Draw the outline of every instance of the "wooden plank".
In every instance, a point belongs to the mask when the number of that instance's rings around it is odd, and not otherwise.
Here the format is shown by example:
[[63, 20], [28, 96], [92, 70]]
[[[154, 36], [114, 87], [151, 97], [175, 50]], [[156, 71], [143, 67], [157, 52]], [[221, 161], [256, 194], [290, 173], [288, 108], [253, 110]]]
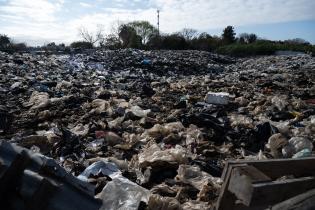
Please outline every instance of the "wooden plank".
[[[292, 175], [296, 177], [311, 176], [315, 176], [315, 157], [308, 157], [310, 158], [288, 159], [279, 159], [261, 160], [257, 161], [253, 160], [237, 161], [228, 161], [227, 164], [228, 166], [238, 164], [245, 164], [253, 166], [264, 173], [265, 174], [269, 177], [274, 180], [280, 177], [287, 175]], [[223, 171], [222, 178], [225, 178], [225, 171]]]
[[[221, 178], [223, 182], [225, 182], [227, 178], [226, 179], [227, 175], [227, 172], [230, 165], [235, 164], [237, 163], [230, 162], [232, 161], [227, 161], [226, 163], [225, 161], [225, 166], [222, 172]], [[238, 164], [242, 164], [240, 162]]]
[[[309, 157], [311, 158], [291, 159], [282, 159], [262, 160], [258, 161], [252, 160], [227, 161], [221, 177], [224, 182], [222, 186], [219, 198], [216, 207], [217, 210], [237, 209], [264, 209], [274, 204], [282, 201], [315, 187], [314, 177], [310, 177], [315, 175], [315, 157]], [[249, 195], [247, 200], [251, 200], [250, 207], [247, 207], [238, 201], [234, 194], [229, 191], [230, 181], [233, 168], [247, 165], [252, 166], [274, 181], [275, 180], [286, 175], [292, 175], [296, 177], [296, 179], [284, 180], [280, 181], [280, 180], [267, 183], [258, 183], [262, 180], [257, 179], [252, 181], [253, 187], [253, 191], [252, 200]], [[307, 178], [297, 178], [303, 176]], [[236, 183], [236, 180], [232, 181]], [[237, 194], [235, 189], [235, 193]]]
[[[216, 210], [229, 210], [233, 208], [236, 198], [228, 189], [229, 183], [229, 179], [231, 175], [232, 169], [233, 168], [228, 165], [226, 165], [225, 174], [226, 180], [223, 182], [218, 200], [216, 206]], [[246, 166], [246, 164], [239, 164], [239, 166]], [[234, 166], [237, 166], [237, 164], [234, 164]]]
[[265, 183], [261, 183], [253, 184], [253, 192], [251, 206], [270, 205], [281, 202], [297, 195], [305, 192], [311, 189], [315, 188], [315, 177], [303, 177], [303, 178], [283, 180], [276, 181]]
[[269, 208], [271, 210], [284, 210], [282, 209], [291, 210], [298, 210], [305, 209], [303, 210], [310, 209], [315, 209], [315, 189], [314, 189], [301, 194], [287, 200], [277, 204]]
[[251, 202], [254, 188], [253, 187], [253, 183], [269, 182], [272, 181], [270, 178], [263, 173], [252, 166], [232, 166], [232, 172], [230, 178], [228, 189], [228, 190], [236, 196], [238, 200], [242, 202], [244, 205], [249, 206]]

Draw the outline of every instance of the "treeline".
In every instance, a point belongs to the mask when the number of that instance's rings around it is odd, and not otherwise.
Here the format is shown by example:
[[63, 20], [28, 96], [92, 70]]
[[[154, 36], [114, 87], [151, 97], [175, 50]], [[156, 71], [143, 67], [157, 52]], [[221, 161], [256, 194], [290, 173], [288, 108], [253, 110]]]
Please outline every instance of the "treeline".
[[[74, 50], [98, 48], [113, 49], [134, 48], [148, 50], [157, 50], [161, 49], [172, 50], [200, 50], [214, 52], [236, 56], [267, 55], [273, 54], [277, 51], [282, 50], [298, 51], [315, 54], [315, 46], [302, 39], [295, 39], [283, 41], [273, 41], [259, 38], [256, 34], [250, 33], [241, 33], [237, 37], [233, 26], [227, 26], [223, 31], [221, 36], [213, 36], [205, 32], [199, 34], [197, 30], [186, 28], [178, 32], [170, 34], [160, 33], [156, 27], [155, 27], [147, 21], [134, 21], [128, 23], [118, 24], [113, 33], [106, 35], [101, 27], [98, 27], [96, 33], [93, 33], [84, 28], [79, 28], [79, 34], [82, 39], [80, 41], [76, 41], [67, 46], [63, 44], [56, 45], [54, 42], [43, 46], [37, 49], [48, 51], [62, 51], [69, 52]], [[5, 49], [8, 49], [13, 46], [12, 43]], [[4, 35], [4, 36], [8, 42], [8, 37]], [[0, 45], [0, 50], [5, 48], [1, 48], [1, 42]]]
[[315, 54], [315, 46], [308, 43], [303, 43], [299, 42], [299, 39], [295, 40], [278, 41], [262, 40], [258, 40], [252, 43], [246, 44], [242, 44], [238, 42], [232, 44], [219, 47], [216, 51], [217, 53], [230, 55], [235, 56], [244, 57], [244, 56], [267, 55], [271, 55], [278, 51], [291, 51], [302, 52], [310, 54], [314, 56]]
[[0, 34], [0, 51], [2, 51], [10, 53], [21, 51], [23, 51], [27, 50], [27, 45], [24, 43], [16, 43], [11, 40], [7, 35], [4, 35]]

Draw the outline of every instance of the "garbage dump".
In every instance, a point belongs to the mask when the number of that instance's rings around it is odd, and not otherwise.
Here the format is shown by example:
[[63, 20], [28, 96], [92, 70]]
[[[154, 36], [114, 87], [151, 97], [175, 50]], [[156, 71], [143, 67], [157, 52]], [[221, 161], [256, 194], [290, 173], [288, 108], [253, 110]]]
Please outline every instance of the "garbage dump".
[[[129, 49], [119, 50], [98, 50], [78, 54], [62, 55], [7, 54], [0, 51], [0, 135], [1, 143], [0, 164], [3, 174], [0, 178], [1, 197], [11, 209], [52, 209], [217, 209], [220, 194], [224, 188], [224, 169], [229, 161], [272, 161], [277, 159], [292, 160], [311, 158], [314, 154], [315, 118], [315, 59], [309, 55], [286, 55], [245, 58], [233, 58], [207, 52], [195, 51], [146, 51]], [[244, 203], [249, 205], [250, 198], [248, 194], [242, 198]], [[62, 196], [68, 198], [66, 203]]]

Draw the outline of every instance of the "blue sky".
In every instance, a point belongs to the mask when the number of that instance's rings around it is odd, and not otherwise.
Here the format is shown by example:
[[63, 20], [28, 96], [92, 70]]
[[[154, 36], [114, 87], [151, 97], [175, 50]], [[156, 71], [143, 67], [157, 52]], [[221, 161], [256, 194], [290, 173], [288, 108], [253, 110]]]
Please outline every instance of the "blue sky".
[[0, 33], [4, 33], [18, 41], [25, 41], [31, 45], [38, 45], [54, 41], [58, 43], [62, 42], [69, 43], [75, 40], [79, 40], [78, 31], [79, 27], [85, 27], [90, 31], [96, 31], [98, 26], [102, 28], [106, 34], [116, 31], [114, 29], [117, 24], [134, 20], [147, 20], [156, 26], [156, 10], [160, 8], [161, 12], [160, 27], [162, 32], [169, 33], [178, 31], [184, 28], [194, 28], [201, 32], [205, 31], [213, 34], [220, 35], [223, 28], [228, 25], [233, 25], [238, 33], [248, 32], [255, 33], [261, 37], [276, 40], [280, 40], [296, 38], [303, 38], [315, 44], [315, 0], [196, 0], [192, 1], [184, 0], [96, 0], [92, 1], [86, 0], [0, 0]]

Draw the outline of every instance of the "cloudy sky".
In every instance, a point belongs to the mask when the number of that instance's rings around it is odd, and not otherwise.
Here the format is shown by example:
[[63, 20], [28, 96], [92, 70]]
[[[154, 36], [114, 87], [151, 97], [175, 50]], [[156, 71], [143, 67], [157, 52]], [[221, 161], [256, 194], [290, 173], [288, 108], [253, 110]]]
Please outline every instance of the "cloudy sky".
[[78, 28], [83, 26], [92, 31], [101, 25], [107, 33], [111, 32], [112, 26], [120, 22], [136, 20], [147, 20], [156, 25], [157, 20], [156, 15], [156, 9], [161, 10], [160, 27], [161, 31], [168, 33], [177, 31], [185, 27], [207, 32], [219, 35], [224, 27], [228, 25], [234, 25], [237, 33], [248, 32], [252, 32], [257, 33], [260, 37], [278, 40], [281, 39], [289, 39], [298, 37], [303, 38], [315, 44], [315, 0], [96, 0], [92, 1], [88, 0], [0, 0], [0, 32], [8, 35], [18, 41], [25, 41], [31, 45], [36, 45], [46, 43], [49, 41], [62, 42], [68, 43], [79, 39], [78, 32]]

